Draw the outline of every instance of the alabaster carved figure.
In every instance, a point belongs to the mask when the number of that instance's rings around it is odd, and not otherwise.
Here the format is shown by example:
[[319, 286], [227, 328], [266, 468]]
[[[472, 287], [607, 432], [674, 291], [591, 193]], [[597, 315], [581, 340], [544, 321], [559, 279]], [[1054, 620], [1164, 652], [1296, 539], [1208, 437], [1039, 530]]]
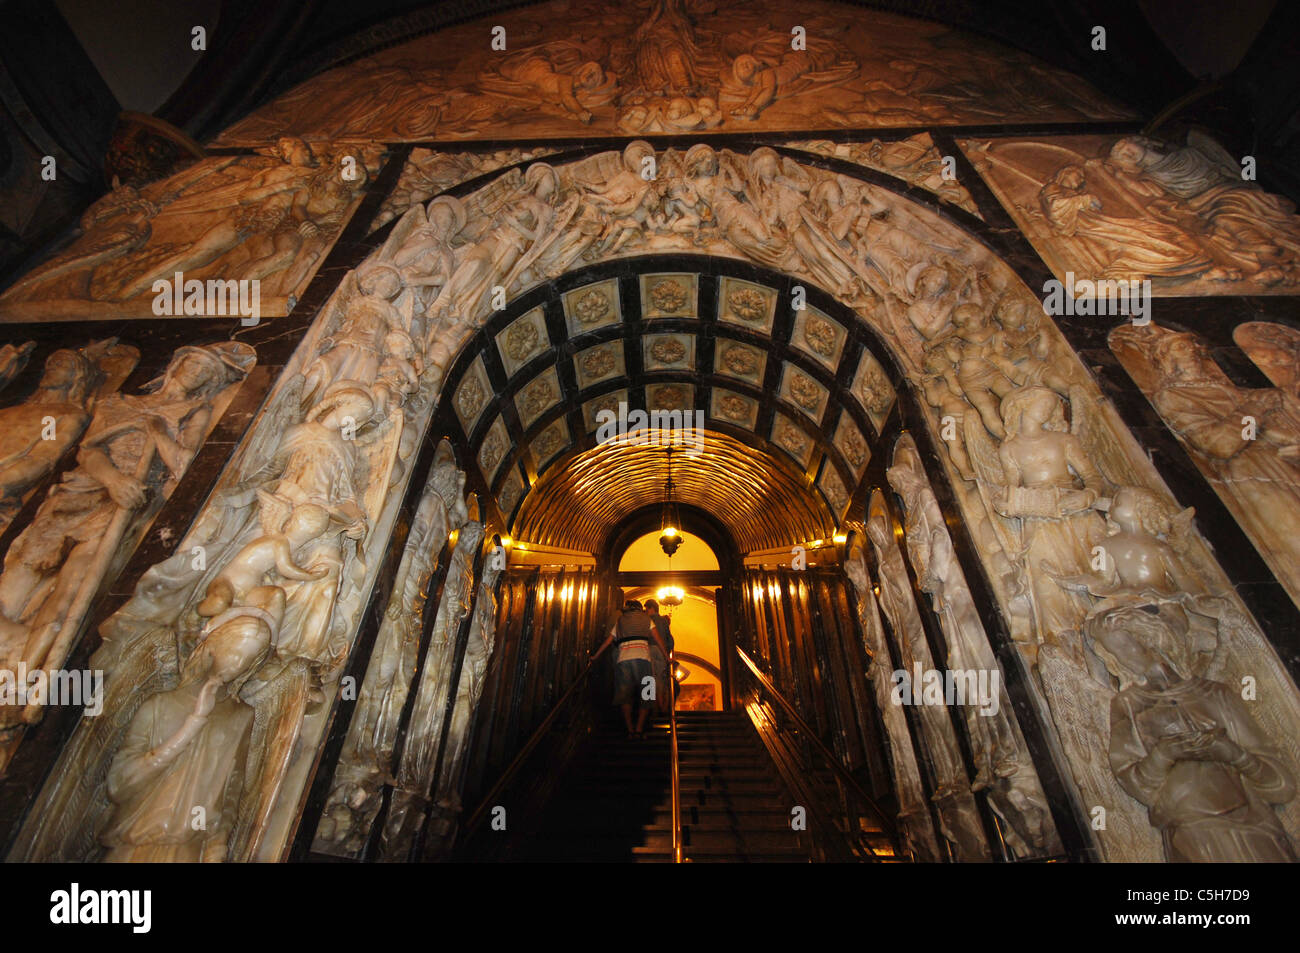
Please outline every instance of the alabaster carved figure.
[[1119, 170], [1119, 180], [1136, 194], [1156, 217], [1175, 222], [1192, 221], [1226, 267], [1220, 266], [1230, 280], [1245, 275], [1264, 286], [1297, 283], [1296, 266], [1300, 248], [1300, 221], [1291, 202], [1242, 179], [1240, 164], [1211, 140], [1194, 135], [1185, 146], [1171, 147], [1143, 136], [1122, 137], [1111, 149], [1108, 160]]
[[1269, 740], [1250, 715], [1237, 692], [1228, 685], [1199, 676], [1186, 643], [1187, 629], [1173, 616], [1148, 605], [1131, 605], [1096, 618], [1087, 630], [1095, 649], [1122, 686], [1111, 704], [1109, 755], [1111, 766], [1126, 791], [1149, 808], [1151, 823], [1162, 832], [1167, 860], [1178, 862], [1295, 862], [1296, 852], [1274, 808], [1295, 798], [1295, 781]]
[[[971, 784], [961, 760], [953, 724], [944, 705], [917, 705], [917, 720], [922, 727], [922, 739], [937, 786], [932, 796], [943, 823], [941, 830], [956, 861], [969, 862], [989, 859], [989, 849], [971, 792]], [[908, 585], [906, 569], [894, 538], [887, 513], [877, 495], [873, 500], [866, 530], [874, 549], [879, 570], [880, 602], [890, 623], [903, 668], [910, 673], [918, 665], [924, 672], [935, 668], [920, 617]], [[891, 687], [890, 705], [900, 704], [893, 696]]]
[[1108, 213], [1099, 198], [1088, 191], [1085, 170], [1070, 164], [1058, 170], [1039, 192], [1039, 202], [1044, 218], [1056, 235], [1077, 240], [1090, 255], [1103, 279], [1140, 279], [1144, 277], [1171, 277], [1201, 276], [1212, 281], [1228, 280], [1232, 273], [1213, 267], [1212, 259], [1193, 235], [1174, 224], [1150, 221]]
[[1191, 132], [1185, 145], [1163, 143], [1144, 136], [1091, 136], [963, 142], [963, 147], [1018, 223], [1029, 234], [1060, 281], [1073, 271], [1075, 279], [1130, 280], [1150, 278], [1157, 293], [1175, 295], [1262, 293], [1290, 293], [1300, 279], [1300, 219], [1291, 203], [1243, 179], [1241, 163], [1205, 136]]
[[468, 748], [476, 719], [477, 709], [495, 643], [497, 601], [496, 596], [497, 582], [503, 568], [504, 550], [497, 549], [486, 558], [474, 604], [472, 622], [453, 702], [426, 843], [425, 856], [434, 856], [451, 848], [462, 808], [461, 795]]
[[459, 184], [504, 167], [544, 156], [555, 150], [545, 149], [507, 149], [490, 153], [442, 152], [419, 148], [412, 151], [397, 183], [384, 201], [371, 226], [372, 233], [418, 204], [427, 202], [435, 196]]
[[136, 350], [109, 339], [78, 350], [59, 349], [47, 358], [44, 372], [35, 392], [23, 402], [0, 410], [0, 533], [6, 528], [40, 482], [50, 475], [62, 455], [79, 440], [90, 421], [95, 398], [116, 389], [139, 357]]
[[401, 713], [414, 679], [418, 648], [437, 560], [450, 534], [469, 520], [464, 497], [465, 472], [457, 469], [449, 442], [440, 443], [434, 466], [414, 517], [393, 589], [335, 774], [327, 803], [315, 836], [314, 849], [345, 856], [359, 856], [379, 811], [382, 783], [390, 774]]
[[[126, 187], [82, 221], [83, 236], [67, 250], [20, 280], [0, 297], [0, 307], [17, 316], [39, 316], [42, 312], [70, 316], [91, 315], [91, 309], [115, 301], [117, 313], [154, 314], [155, 281], [172, 282], [178, 271], [188, 280], [259, 280], [259, 305], [277, 310], [302, 288], [311, 268], [341, 228], [348, 211], [368, 180], [367, 162], [374, 164], [375, 154], [347, 153], [352, 171], [345, 174], [340, 163], [345, 154], [317, 156], [303, 140], [285, 136], [263, 156], [211, 159], [137, 192]], [[226, 313], [236, 313], [237, 302], [229, 302]]]
[[1118, 329], [1111, 334], [1112, 345], [1169, 427], [1177, 433], [1221, 497], [1293, 597], [1300, 603], [1300, 480], [1300, 405], [1282, 390], [1242, 388], [1234, 384], [1215, 363], [1207, 347], [1195, 335], [1152, 327]]
[[[61, 665], [82, 618], [118, 547], [138, 528], [138, 516], [154, 510], [171, 492], [211, 428], [214, 397], [245, 376], [255, 357], [247, 345], [231, 343], [179, 349], [162, 377], [152, 383], [144, 396], [111, 395], [100, 402], [82, 440], [76, 466], [49, 494], [31, 523], [10, 547], [0, 579], [0, 648], [8, 665], [25, 662], [30, 670]], [[39, 716], [34, 709], [24, 717]]]
[[1050, 574], [1087, 573], [1093, 548], [1104, 535], [1104, 522], [1095, 507], [1104, 490], [1103, 478], [1076, 433], [1072, 433], [1065, 419], [1066, 402], [1055, 392], [1039, 385], [1012, 390], [1002, 401], [1000, 409], [1005, 437], [995, 449], [982, 425], [968, 417], [965, 423], [966, 444], [977, 474], [977, 484], [991, 511], [1003, 519], [1004, 550], [1021, 564], [1034, 598], [1038, 642], [1052, 642], [1061, 631], [1077, 627], [1085, 608], [1062, 591]]
[[958, 562], [941, 512], [910, 436], [898, 441], [887, 478], [903, 501], [906, 548], [922, 590], [929, 595], [948, 644], [947, 669], [968, 672], [999, 672], [997, 707], [990, 711], [969, 703], [962, 710], [968, 741], [977, 767], [971, 790], [988, 790], [990, 804], [1006, 824], [1006, 840], [1019, 858], [1057, 852], [1060, 846], [1052, 830], [1048, 805], [1024, 743], [1012, 722], [1010, 701], [1002, 686], [1001, 674]]
[[215, 620], [181, 670], [179, 686], [148, 698], [133, 716], [107, 774], [107, 797], [113, 808], [98, 841], [109, 849], [102, 859], [109, 862], [221, 862], [227, 858], [229, 838], [242, 793], [246, 755], [252, 732], [254, 709], [239, 699], [240, 686], [267, 656], [284, 613], [284, 592], [277, 587], [258, 587], [247, 593], [245, 604]]
[[900, 839], [914, 860], [921, 862], [940, 862], [945, 858], [939, 847], [930, 815], [907, 721], [901, 706], [892, 703], [892, 669], [889, 652], [870, 580], [862, 536], [863, 529], [858, 526], [844, 563], [844, 570], [854, 588], [859, 627], [870, 662], [868, 676], [887, 735], [889, 763], [899, 804], [897, 821]]
[[461, 528], [444, 580], [441, 599], [421, 671], [420, 681], [383, 834], [382, 856], [389, 860], [402, 860], [411, 849], [424, 823], [424, 792], [429, 791], [437, 780], [433, 773], [443, 726], [445, 701], [452, 690], [451, 675], [459, 629], [472, 610], [475, 590], [473, 569], [474, 557], [481, 547], [484, 531], [483, 523], [470, 520]]

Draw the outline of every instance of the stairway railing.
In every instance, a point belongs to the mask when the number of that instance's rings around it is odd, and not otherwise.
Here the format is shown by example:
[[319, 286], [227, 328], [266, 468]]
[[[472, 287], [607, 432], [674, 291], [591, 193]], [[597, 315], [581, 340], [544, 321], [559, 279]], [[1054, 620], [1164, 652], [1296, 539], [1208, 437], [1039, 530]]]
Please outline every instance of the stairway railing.
[[[770, 697], [788, 718], [805, 754], [800, 760], [807, 762], [813, 761], [806, 753], [815, 753], [820, 761], [826, 764], [835, 775], [845, 809], [845, 835], [858, 842], [859, 850], [865, 853], [868, 860], [880, 860], [879, 855], [863, 837], [856, 821], [857, 813], [849, 808], [848, 802], [855, 801], [864, 806], [883, 834], [887, 836], [894, 846], [894, 857], [901, 857], [896, 825], [865, 790], [830, 748], [824, 744], [811, 727], [800, 715], [795, 707], [775, 686], [745, 651], [736, 645], [735, 650], [757, 689], [756, 693]], [[755, 723], [761, 734], [781, 731], [783, 727], [775, 719], [768, 717], [765, 724]], [[810, 777], [813, 764], [806, 762], [803, 766], [805, 777]]]
[[578, 689], [586, 682], [595, 666], [608, 647], [606, 642], [589, 660], [587, 664], [558, 700], [493, 785], [483, 797], [479, 805], [461, 829], [462, 843], [468, 843], [500, 795], [509, 785], [533, 752], [547, 735], [556, 720], [577, 694]]
[[676, 698], [676, 667], [675, 654], [670, 651], [668, 658], [668, 683], [665, 687], [668, 693], [669, 723], [670, 731], [671, 784], [672, 838], [673, 863], [683, 863], [680, 774], [677, 727], [675, 714]]

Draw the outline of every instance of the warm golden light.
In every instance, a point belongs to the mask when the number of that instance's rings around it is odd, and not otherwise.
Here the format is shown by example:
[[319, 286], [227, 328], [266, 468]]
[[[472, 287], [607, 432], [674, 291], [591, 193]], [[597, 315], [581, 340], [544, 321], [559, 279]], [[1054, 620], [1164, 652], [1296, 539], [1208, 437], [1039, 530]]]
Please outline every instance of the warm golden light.
[[657, 598], [660, 604], [664, 606], [676, 606], [681, 605], [684, 597], [684, 591], [681, 587], [673, 586], [666, 586], [660, 588], [657, 592]]
[[666, 536], [672, 537], [677, 535], [677, 529], [671, 526], [667, 526], [662, 530], [662, 534]]
[[837, 544], [844, 544], [847, 540], [847, 534], [835, 534], [833, 537], [833, 541]]

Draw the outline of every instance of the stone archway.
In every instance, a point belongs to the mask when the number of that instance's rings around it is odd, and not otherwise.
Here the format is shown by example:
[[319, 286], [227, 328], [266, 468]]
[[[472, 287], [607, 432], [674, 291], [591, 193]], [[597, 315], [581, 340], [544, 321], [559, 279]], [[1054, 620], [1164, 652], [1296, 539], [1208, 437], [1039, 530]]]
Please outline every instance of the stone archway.
[[[916, 393], [914, 426], [923, 430], [953, 491], [951, 517], [964, 523], [971, 543], [965, 575], [982, 574], [1061, 740], [1055, 756], [1072, 779], [1081, 811], [1101, 807], [1127, 821], [1096, 833], [1097, 846], [1106, 859], [1159, 859], [1146, 814], [1105, 765], [1107, 708], [1115, 687], [1096, 678], [1081, 631], [1104, 607], [1098, 586], [1062, 584], [1026, 556], [1056, 558], [1056, 572], [1088, 563], [1101, 515], [1095, 504], [1129, 487], [1145, 491], [1169, 509], [1172, 497], [1083, 366], [1010, 269], [954, 221], [886, 187], [764, 147], [745, 153], [699, 143], [685, 150], [636, 143], [562, 164], [535, 163], [508, 171], [463, 199], [441, 196], [406, 210], [365, 263], [345, 277], [304, 338], [176, 556], [150, 570], [131, 601], [105, 624], [112, 637], [98, 658], [109, 677], [106, 722], [75, 735], [15, 849], [15, 857], [84, 857], [93, 820], [104, 811], [102, 781], [131, 718], [144, 700], [133, 688], [146, 674], [179, 675], [167, 646], [191, 644], [202, 628], [192, 611], [213, 577], [276, 526], [264, 491], [329, 507], [352, 517], [321, 535], [339, 570], [329, 591], [298, 587], [276, 642], [296, 647], [256, 697], [266, 755], [246, 783], [253, 796], [233, 824], [234, 859], [283, 857], [338, 692], [339, 661], [349, 658], [396, 526], [411, 520], [427, 490], [452, 510], [444, 479], [457, 464], [435, 454], [434, 414], [460, 362], [477, 358], [467, 346], [495, 308], [559, 281], [582, 261], [587, 268], [688, 249], [786, 274], [793, 328], [815, 357], [842, 343], [827, 311], [813, 323], [820, 285], [885, 342], [902, 381]], [[1231, 651], [1217, 655], [1210, 675], [1228, 682], [1251, 671], [1261, 682], [1260, 721], [1285, 739], [1300, 702], [1273, 652], [1235, 596], [1189, 604], [1198, 624]], [[1070, 503], [1057, 497], [1064, 484], [1036, 483], [1009, 467], [1022, 425], [1034, 434], [1069, 432]], [[1206, 595], [1231, 590], [1206, 546], [1193, 531], [1178, 555]], [[483, 564], [483, 521], [467, 520], [457, 545], [465, 591], [472, 591]], [[206, 574], [196, 578], [181, 565], [194, 545], [212, 554]], [[485, 507], [501, 511], [501, 486], [483, 481]], [[666, 310], [678, 298], [646, 288], [644, 301]], [[654, 157], [656, 176], [642, 179], [640, 159]], [[1294, 772], [1300, 765], [1295, 743], [1283, 755]], [[814, 309], [793, 307], [799, 290]], [[1295, 803], [1282, 812], [1294, 829]]]

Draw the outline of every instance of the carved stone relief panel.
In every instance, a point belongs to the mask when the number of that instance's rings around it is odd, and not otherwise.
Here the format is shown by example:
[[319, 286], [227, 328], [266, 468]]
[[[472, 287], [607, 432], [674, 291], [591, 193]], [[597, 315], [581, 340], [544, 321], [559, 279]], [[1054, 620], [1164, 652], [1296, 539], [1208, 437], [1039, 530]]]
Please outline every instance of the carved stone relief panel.
[[569, 291], [563, 297], [563, 305], [570, 337], [621, 321], [618, 281], [609, 279]]
[[626, 376], [625, 365], [622, 341], [612, 341], [577, 352], [573, 357], [573, 361], [579, 388], [583, 389], [610, 378]]
[[847, 331], [843, 326], [815, 308], [809, 307], [796, 311], [790, 344], [833, 371], [837, 368], [847, 336]]
[[852, 392], [862, 404], [877, 431], [881, 430], [895, 399], [895, 392], [884, 369], [871, 353], [864, 350], [852, 387]]
[[965, 141], [960, 145], [1060, 281], [1071, 289], [1080, 281], [1150, 279], [1154, 295], [1295, 294], [1300, 281], [1300, 221], [1291, 202], [1243, 179], [1241, 162], [1208, 137], [1191, 133], [1185, 143], [1163, 142], [1141, 136], [1091, 136]]
[[[9, 688], [22, 693], [0, 705], [0, 773], [4, 770], [24, 735], [24, 726], [41, 720], [49, 696], [45, 690], [27, 691], [60, 670], [77, 642], [89, 612], [105, 583], [116, 577], [255, 364], [255, 351], [243, 343], [224, 342], [200, 347], [186, 346], [176, 350], [163, 375], [147, 386], [144, 395], [109, 393], [97, 402], [81, 437], [76, 463], [47, 494], [32, 520], [9, 545], [0, 577], [0, 671], [26, 674], [31, 682]], [[94, 377], [82, 381], [83, 386], [121, 380], [134, 364], [138, 353], [111, 340], [88, 347], [80, 359]], [[75, 431], [74, 420], [67, 419], [64, 426]]]
[[982, 217], [968, 191], [945, 166], [945, 157], [940, 154], [928, 133], [921, 133], [904, 139], [885, 141], [874, 139], [864, 142], [833, 142], [826, 140], [802, 140], [789, 142], [791, 147], [838, 159], [894, 176], [915, 187], [923, 189], [977, 217]]
[[557, 371], [554, 367], [550, 367], [535, 377], [516, 394], [514, 400], [521, 424], [526, 429], [543, 414], [559, 402], [561, 394]]
[[460, 382], [454, 400], [454, 407], [466, 434], [472, 432], [479, 418], [493, 396], [493, 389], [488, 378], [482, 357], [478, 357], [473, 363]]
[[550, 343], [541, 307], [526, 312], [497, 334], [496, 345], [507, 376], [513, 376], [516, 371], [535, 357], [549, 349]]
[[727, 338], [719, 337], [715, 346], [715, 373], [747, 382], [756, 386], [761, 385], [765, 371], [767, 356], [765, 352], [756, 347], [738, 342]]
[[537, 467], [540, 472], [553, 458], [568, 448], [571, 444], [568, 426], [564, 418], [560, 418], [542, 430], [532, 442], [530, 447]]
[[[742, 0], [725, 0], [705, 7], [676, 0], [616, 7], [584, 0], [539, 5], [451, 27], [383, 50], [308, 80], [220, 134], [217, 146], [256, 145], [290, 133], [317, 139], [362, 139], [387, 142], [510, 137], [540, 140], [611, 135], [675, 135], [708, 128], [734, 132], [965, 123], [1070, 121], [1129, 118], [1128, 114], [1073, 77], [1024, 53], [931, 22], [811, 0], [800, 15], [808, 48], [791, 50], [791, 32]], [[508, 33], [508, 50], [493, 50], [491, 28], [499, 22]]]
[[871, 455], [864, 437], [848, 413], [842, 413], [832, 441], [835, 447], [854, 469], [859, 478], [865, 469]]
[[81, 217], [79, 237], [68, 247], [18, 280], [0, 295], [0, 317], [14, 322], [128, 317], [223, 316], [248, 319], [287, 315], [355, 209], [370, 177], [379, 169], [379, 148], [310, 146], [298, 139], [286, 139], [262, 155], [212, 157], [140, 190], [124, 185], [95, 202]]
[[775, 290], [753, 283], [725, 276], [720, 279], [719, 321], [744, 327], [759, 333], [770, 334], [774, 318], [777, 294]]
[[494, 481], [501, 465], [507, 457], [512, 447], [504, 419], [498, 416], [485, 435], [479, 448], [478, 463], [486, 481], [490, 484]]
[[[901, 707], [905, 700], [911, 703], [934, 788], [931, 797], [941, 819], [940, 829], [956, 862], [977, 862], [990, 860], [990, 850], [972, 793], [970, 780], [963, 762], [953, 725], [945, 704], [927, 704], [924, 696], [917, 698], [915, 692], [905, 695], [896, 687], [890, 698], [890, 705]], [[875, 556], [880, 604], [889, 622], [893, 643], [903, 673], [914, 678], [916, 671], [936, 671], [935, 664], [881, 491], [875, 490], [869, 503], [867, 531]]]
[[819, 425], [829, 399], [829, 391], [810, 375], [795, 365], [788, 363], [784, 365], [779, 392], [779, 396], [796, 407]]
[[485, 153], [471, 152], [442, 152], [416, 147], [411, 152], [392, 191], [385, 199], [371, 226], [371, 233], [406, 212], [412, 206], [461, 184], [504, 167], [552, 154], [557, 150], [545, 148], [522, 149], [514, 148]]
[[694, 274], [657, 274], [640, 276], [643, 319], [698, 316], [698, 276]]
[[695, 336], [684, 334], [656, 334], [644, 336], [642, 346], [643, 364], [646, 370], [679, 370], [692, 371], [695, 367]]
[[1062, 851], [1047, 801], [1007, 693], [1005, 676], [994, 654], [961, 569], [938, 502], [932, 490], [913, 437], [907, 433], [896, 442], [887, 478], [903, 505], [906, 555], [941, 627], [947, 647], [946, 669], [962, 675], [967, 686], [975, 685], [975, 692], [958, 701], [959, 723], [965, 726], [967, 744], [977, 766], [973, 789], [986, 791], [989, 803], [1003, 824], [1003, 837], [1018, 859], [1055, 856]]
[[388, 605], [375, 644], [313, 842], [313, 850], [337, 856], [360, 858], [380, 810], [383, 784], [393, 771], [393, 757], [402, 713], [414, 681], [418, 650], [426, 613], [438, 609], [428, 605], [433, 577], [443, 548], [451, 532], [458, 530], [469, 519], [464, 496], [465, 473], [456, 467], [449, 442], [442, 442], [411, 525]]
[[646, 386], [646, 403], [648, 411], [687, 411], [693, 409], [693, 401], [694, 389], [692, 385], [683, 383], [661, 383]]
[[1184, 446], [1294, 600], [1300, 606], [1300, 465], [1295, 454], [1300, 447], [1300, 401], [1278, 388], [1254, 389], [1237, 387], [1217, 364], [1204, 340], [1192, 334], [1163, 329], [1153, 323], [1145, 327], [1124, 326], [1110, 333], [1111, 346], [1124, 366]]
[[715, 387], [712, 391], [711, 417], [731, 425], [752, 430], [756, 429], [759, 406], [756, 400], [729, 390]]
[[1233, 333], [1234, 341], [1264, 373], [1275, 386], [1292, 397], [1300, 399], [1300, 331], [1285, 325], [1268, 322], [1247, 322], [1236, 327]]
[[795, 421], [781, 413], [777, 413], [774, 418], [771, 436], [772, 441], [791, 456], [803, 469], [807, 469], [814, 447], [813, 441]]
[[[77, 444], [90, 422], [96, 401], [116, 392], [137, 363], [138, 349], [120, 343], [115, 339], [106, 339], [78, 349], [58, 349], [46, 358], [45, 369], [35, 391], [25, 401], [0, 409], [0, 507], [0, 534], [8, 526], [40, 484], [53, 472], [61, 457]], [[34, 344], [29, 344], [10, 353], [10, 366], [25, 364]]]
[[892, 703], [894, 682], [890, 652], [874, 593], [866, 556], [867, 543], [864, 526], [859, 522], [846, 527], [848, 540], [844, 569], [854, 589], [859, 626], [869, 662], [867, 674], [888, 742], [886, 752], [898, 802], [897, 824], [903, 849], [914, 861], [938, 863], [946, 858], [940, 850], [915, 753], [916, 748], [903, 707]]
[[604, 412], [611, 413], [617, 419], [620, 404], [626, 406], [628, 402], [628, 391], [624, 388], [590, 400], [583, 404], [583, 418], [590, 433], [594, 433], [601, 427], [597, 416]]

